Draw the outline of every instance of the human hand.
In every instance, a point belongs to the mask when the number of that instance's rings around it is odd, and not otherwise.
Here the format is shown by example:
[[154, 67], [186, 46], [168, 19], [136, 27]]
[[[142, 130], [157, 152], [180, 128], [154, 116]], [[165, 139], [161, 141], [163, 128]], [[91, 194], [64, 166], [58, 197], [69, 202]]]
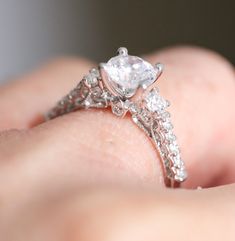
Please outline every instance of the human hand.
[[[235, 215], [234, 205], [235, 189], [233, 185], [222, 188], [206, 189], [198, 191], [165, 190], [162, 183], [160, 162], [156, 153], [150, 142], [140, 130], [127, 118], [119, 119], [107, 111], [97, 110], [79, 111], [39, 125], [40, 115], [48, 110], [57, 100], [71, 89], [93, 64], [81, 59], [64, 59], [52, 63], [36, 72], [4, 86], [0, 90], [0, 127], [2, 131], [0, 137], [0, 210], [0, 234], [4, 241], [37, 240], [128, 240], [140, 240], [147, 232], [153, 240], [184, 240], [184, 230], [191, 230], [193, 237], [185, 237], [185, 240], [206, 240], [210, 237], [221, 239], [222, 235], [227, 235], [227, 241], [235, 237], [232, 231]], [[187, 48], [172, 48], [147, 56], [150, 62], [161, 61], [166, 66], [166, 70], [158, 82], [162, 95], [172, 102], [171, 112], [176, 132], [189, 175], [188, 179], [182, 186], [186, 188], [209, 187], [235, 182], [235, 165], [233, 161], [235, 154], [235, 130], [234, 126], [235, 114], [231, 107], [235, 101], [234, 71], [232, 66], [220, 56], [206, 50]], [[141, 185], [141, 191], [131, 191]], [[208, 233], [201, 236], [200, 229]], [[114, 189], [105, 187], [111, 183]], [[15, 127], [20, 130], [7, 130]], [[202, 215], [208, 216], [202, 221]], [[143, 188], [152, 189], [144, 192]], [[218, 209], [222, 216], [217, 215]], [[101, 222], [101, 217], [106, 220]], [[124, 190], [130, 189], [129, 193]], [[112, 222], [119, 219], [117, 223]]]

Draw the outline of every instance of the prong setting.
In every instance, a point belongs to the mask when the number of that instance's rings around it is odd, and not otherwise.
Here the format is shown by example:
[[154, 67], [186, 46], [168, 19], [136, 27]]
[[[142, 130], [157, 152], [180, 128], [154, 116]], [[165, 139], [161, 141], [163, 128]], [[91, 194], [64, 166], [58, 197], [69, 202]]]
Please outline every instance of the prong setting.
[[136, 56], [129, 56], [126, 48], [122, 47], [118, 49], [118, 55], [112, 58], [106, 63], [100, 63], [98, 69], [93, 68], [89, 72], [68, 95], [63, 98], [46, 116], [47, 120], [74, 111], [81, 109], [98, 108], [104, 108], [111, 107], [112, 113], [119, 117], [124, 117], [128, 111], [131, 115], [133, 120], [147, 135], [153, 143], [160, 154], [166, 179], [171, 184], [165, 184], [174, 187], [187, 178], [187, 174], [186, 169], [180, 155], [180, 151], [176, 137], [173, 132], [173, 125], [172, 125], [169, 112], [166, 110], [169, 106], [169, 102], [161, 96], [158, 89], [152, 86], [163, 72], [163, 65], [159, 63], [152, 65], [146, 61]]
[[156, 71], [160, 73], [162, 73], [164, 68], [164, 65], [161, 63], [156, 63], [154, 66]]
[[118, 50], [118, 55], [112, 58], [105, 64], [100, 64], [100, 67], [105, 74], [106, 77], [105, 80], [112, 91], [116, 93], [116, 95], [122, 98], [128, 99], [133, 97], [138, 89], [146, 90], [153, 82], [155, 82], [159, 74], [159, 70], [156, 71], [155, 67], [151, 64], [140, 57], [129, 55], [127, 49], [121, 46]]
[[120, 49], [119, 47], [117, 51], [119, 55], [123, 56], [127, 56], [128, 55], [128, 51], [127, 48], [123, 47], [120, 47]]
[[107, 64], [103, 62], [99, 64], [99, 69], [104, 69], [106, 65]]

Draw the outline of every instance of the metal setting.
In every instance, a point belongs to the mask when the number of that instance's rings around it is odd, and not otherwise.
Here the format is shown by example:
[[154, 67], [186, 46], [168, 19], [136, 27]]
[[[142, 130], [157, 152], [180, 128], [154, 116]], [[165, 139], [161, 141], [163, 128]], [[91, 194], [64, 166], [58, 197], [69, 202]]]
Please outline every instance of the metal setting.
[[[146, 76], [150, 78], [153, 70], [154, 70], [155, 80], [150, 82], [148, 78], [140, 83], [134, 91], [134, 94], [126, 93], [126, 95], [119, 93], [110, 83], [108, 76], [103, 67], [105, 63], [99, 65], [99, 69], [93, 68], [78, 84], [70, 93], [60, 100], [54, 108], [50, 110], [46, 117], [47, 120], [63, 115], [67, 113], [81, 109], [94, 108], [104, 108], [111, 107], [112, 112], [119, 117], [123, 117], [128, 112], [131, 114], [133, 122], [146, 133], [159, 153], [161, 159], [166, 185], [172, 187], [176, 187], [187, 178], [187, 174], [184, 163], [181, 158], [178, 145], [176, 141], [176, 137], [173, 132], [173, 126], [170, 119], [170, 113], [166, 110], [170, 103], [161, 96], [160, 97], [159, 90], [155, 87], [152, 86], [160, 76], [163, 70], [163, 64], [157, 64], [146, 69], [151, 73]], [[129, 56], [126, 48], [120, 47], [118, 51], [119, 56], [127, 58]], [[131, 56], [133, 61], [135, 60], [135, 56]], [[140, 71], [142, 67], [138, 61]], [[140, 58], [136, 57], [137, 61], [141, 60]], [[128, 66], [129, 70], [132, 65]], [[141, 73], [141, 71], [136, 73]]]

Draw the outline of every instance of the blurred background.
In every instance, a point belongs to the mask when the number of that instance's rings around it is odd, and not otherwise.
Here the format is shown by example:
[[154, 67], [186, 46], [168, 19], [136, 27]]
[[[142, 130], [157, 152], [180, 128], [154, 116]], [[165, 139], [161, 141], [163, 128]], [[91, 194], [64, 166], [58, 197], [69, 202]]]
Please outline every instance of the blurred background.
[[132, 54], [139, 55], [165, 46], [180, 44], [191, 44], [204, 46], [218, 51], [235, 64], [235, 1], [215, 0], [98, 0], [0, 0], [0, 83], [16, 77], [36, 67], [48, 59], [62, 55], [81, 55], [98, 61], [105, 60], [114, 54], [118, 46], [126, 46]]

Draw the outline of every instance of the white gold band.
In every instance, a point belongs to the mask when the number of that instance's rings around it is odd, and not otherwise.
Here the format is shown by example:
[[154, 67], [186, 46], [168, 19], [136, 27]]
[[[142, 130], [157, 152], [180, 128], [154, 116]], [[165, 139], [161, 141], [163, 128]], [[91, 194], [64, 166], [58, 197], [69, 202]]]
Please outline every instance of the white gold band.
[[166, 185], [172, 187], [176, 187], [187, 178], [187, 174], [184, 163], [181, 158], [179, 148], [173, 130], [173, 126], [170, 119], [170, 113], [166, 110], [169, 105], [169, 102], [160, 96], [158, 89], [154, 88], [151, 88], [151, 83], [143, 92], [142, 90], [138, 98], [127, 98], [120, 95], [115, 95], [110, 89], [103, 77], [102, 70], [92, 69], [78, 84], [76, 88], [74, 89], [60, 101], [57, 104], [54, 108], [50, 110], [46, 117], [48, 119], [52, 119], [58, 116], [81, 109], [94, 108], [104, 108], [111, 107], [113, 113], [119, 117], [124, 116], [128, 111], [131, 115], [134, 123], [143, 130], [153, 143], [159, 154], [162, 164]]

